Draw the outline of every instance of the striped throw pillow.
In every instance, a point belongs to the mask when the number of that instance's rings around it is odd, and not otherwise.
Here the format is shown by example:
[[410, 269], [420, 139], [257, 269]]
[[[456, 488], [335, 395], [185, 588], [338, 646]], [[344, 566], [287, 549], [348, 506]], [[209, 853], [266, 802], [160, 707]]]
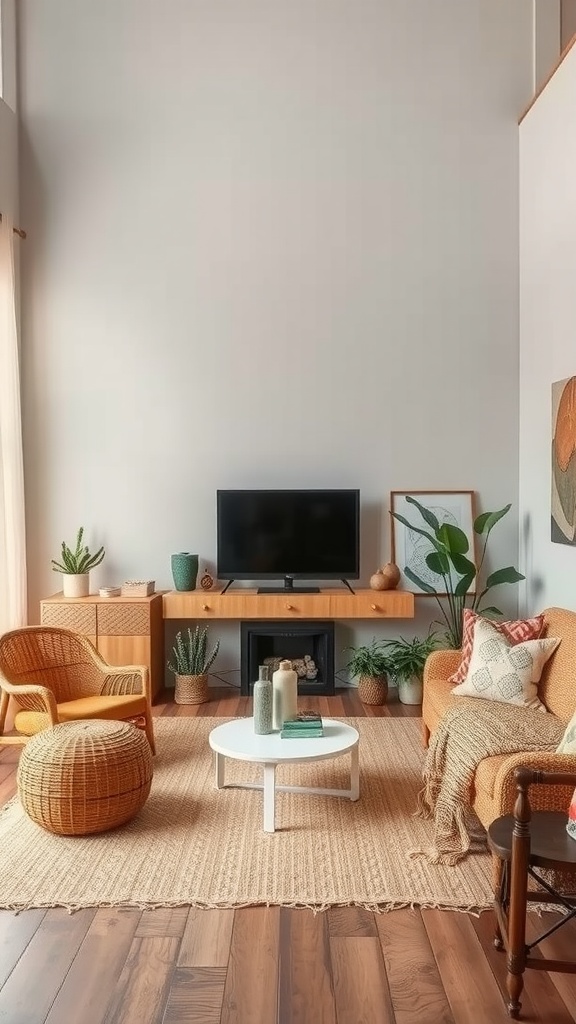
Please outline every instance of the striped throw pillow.
[[539, 639], [544, 627], [544, 616], [540, 615], [523, 620], [495, 621], [485, 619], [470, 609], [464, 609], [463, 616], [463, 635], [460, 664], [448, 681], [454, 684], [458, 684], [464, 681], [467, 675], [472, 653], [475, 626], [478, 621], [484, 622], [488, 621], [506, 639], [513, 645], [529, 640]]

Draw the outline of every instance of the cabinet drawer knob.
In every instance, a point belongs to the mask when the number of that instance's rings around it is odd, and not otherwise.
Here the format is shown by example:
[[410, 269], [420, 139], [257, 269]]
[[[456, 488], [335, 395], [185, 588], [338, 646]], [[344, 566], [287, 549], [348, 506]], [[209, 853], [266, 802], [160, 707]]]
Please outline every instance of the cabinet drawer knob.
[[371, 609], [375, 611], [378, 610], [378, 606], [375, 604], [371, 604]]
[[286, 606], [287, 610], [293, 610], [293, 606], [289, 603], [287, 603]]
[[210, 607], [208, 604], [203, 604], [202, 608], [204, 612], [205, 611], [207, 611], [211, 608]]

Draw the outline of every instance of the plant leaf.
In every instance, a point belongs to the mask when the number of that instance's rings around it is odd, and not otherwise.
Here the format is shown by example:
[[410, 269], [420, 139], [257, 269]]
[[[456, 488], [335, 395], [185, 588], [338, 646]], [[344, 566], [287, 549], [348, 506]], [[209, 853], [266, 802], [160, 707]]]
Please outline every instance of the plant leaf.
[[455, 596], [460, 597], [465, 596], [476, 575], [476, 571], [464, 575], [458, 582], [454, 591]]
[[439, 539], [449, 553], [466, 554], [469, 549], [469, 542], [465, 533], [460, 528], [447, 523], [443, 523], [439, 531]]
[[421, 579], [407, 567], [405, 567], [404, 572], [407, 578], [426, 593], [435, 595], [437, 592], [435, 588]]
[[432, 551], [426, 555], [425, 561], [428, 567], [433, 572], [439, 575], [448, 575], [450, 571], [450, 563], [447, 555], [443, 552]]
[[495, 512], [489, 512], [483, 513], [477, 517], [474, 523], [474, 531], [478, 534], [489, 533], [495, 524], [507, 514], [511, 507], [510, 503], [500, 510]]
[[525, 576], [520, 573], [512, 566], [510, 566], [497, 570], [489, 575], [486, 581], [486, 589], [490, 589], [493, 587], [503, 583], [513, 584], [525, 579]]
[[503, 616], [503, 612], [499, 609], [493, 606], [489, 606], [478, 610], [478, 613], [486, 618], [491, 619]]
[[392, 516], [403, 524], [406, 528], [423, 536], [426, 537], [437, 551], [442, 552], [444, 548], [430, 533], [413, 525], [401, 515], [397, 513], [391, 512]]
[[475, 577], [477, 569], [474, 563], [463, 555], [458, 553], [453, 553], [449, 556], [456, 572], [460, 575], [467, 575], [471, 574]]
[[440, 527], [439, 521], [432, 511], [424, 506], [413, 497], [409, 495], [406, 495], [406, 499], [407, 503], [413, 504], [419, 511], [422, 517], [429, 526], [437, 533]]

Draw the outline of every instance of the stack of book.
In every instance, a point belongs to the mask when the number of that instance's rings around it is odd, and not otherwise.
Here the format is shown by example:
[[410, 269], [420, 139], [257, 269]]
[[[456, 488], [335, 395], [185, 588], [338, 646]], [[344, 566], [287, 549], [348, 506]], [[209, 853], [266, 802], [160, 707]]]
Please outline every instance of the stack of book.
[[284, 721], [281, 731], [281, 738], [317, 738], [323, 736], [323, 732], [322, 719], [320, 714], [316, 712], [300, 712]]

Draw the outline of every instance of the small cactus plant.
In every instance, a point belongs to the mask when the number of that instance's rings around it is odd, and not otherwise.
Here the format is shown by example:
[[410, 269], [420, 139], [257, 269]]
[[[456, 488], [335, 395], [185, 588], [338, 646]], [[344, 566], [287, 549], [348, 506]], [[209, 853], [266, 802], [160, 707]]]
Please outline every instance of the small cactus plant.
[[52, 569], [65, 574], [78, 575], [87, 573], [102, 562], [106, 553], [103, 546], [94, 554], [90, 553], [88, 546], [83, 545], [84, 528], [80, 526], [76, 539], [76, 547], [74, 551], [63, 541], [61, 552], [61, 562], [52, 559]]
[[217, 641], [210, 655], [206, 655], [208, 626], [201, 629], [197, 624], [194, 631], [188, 627], [186, 640], [181, 631], [177, 632], [173, 649], [173, 659], [168, 662], [168, 667], [175, 675], [188, 676], [198, 676], [207, 674], [219, 651], [220, 641]]

